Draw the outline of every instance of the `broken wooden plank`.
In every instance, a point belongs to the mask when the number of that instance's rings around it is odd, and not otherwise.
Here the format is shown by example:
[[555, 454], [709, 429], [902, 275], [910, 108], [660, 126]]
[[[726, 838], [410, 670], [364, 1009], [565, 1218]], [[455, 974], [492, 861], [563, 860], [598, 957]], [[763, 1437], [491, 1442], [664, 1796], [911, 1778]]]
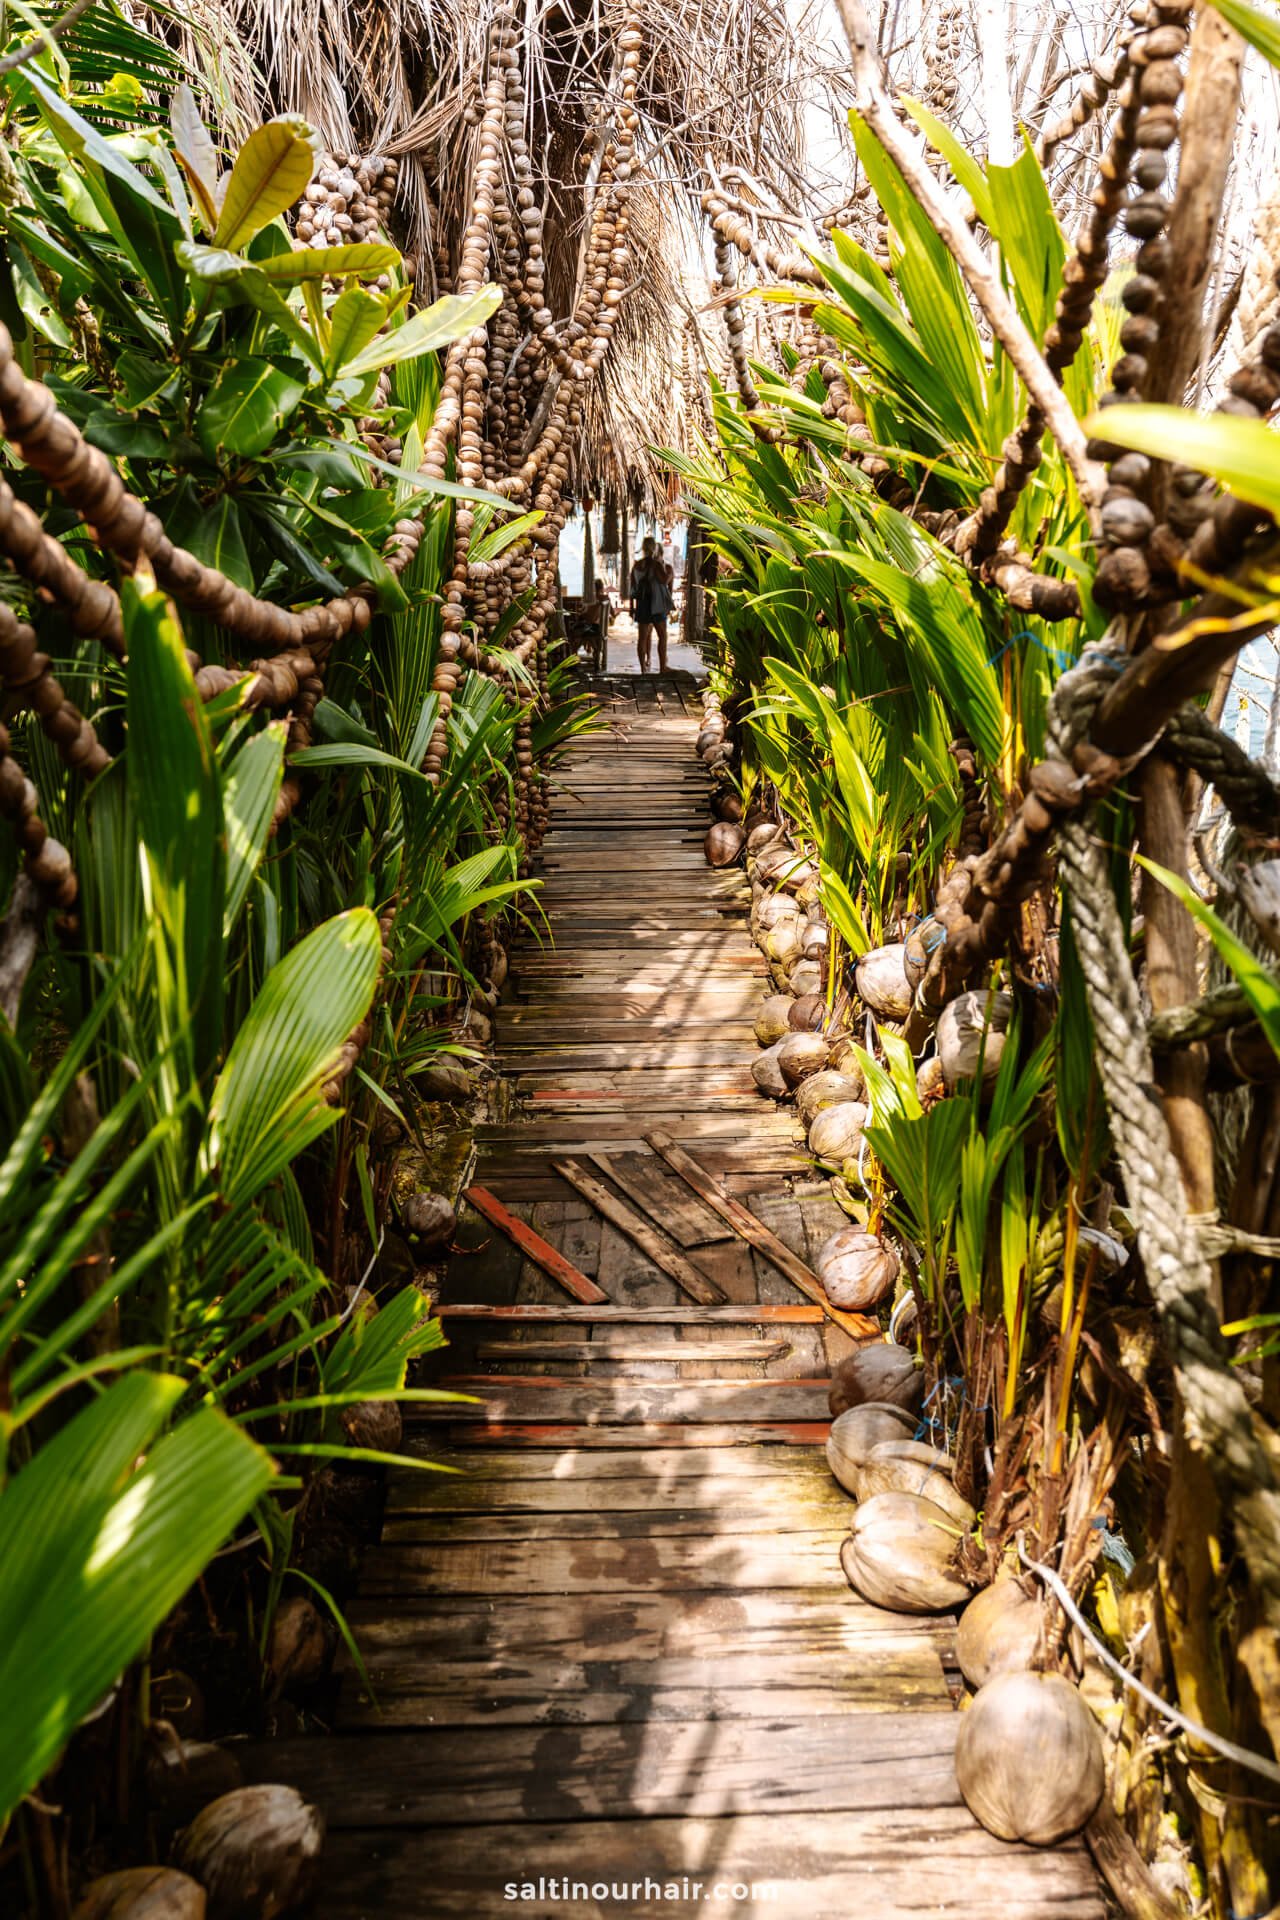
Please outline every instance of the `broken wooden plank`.
[[687, 1249], [725, 1239], [723, 1225], [714, 1211], [694, 1195], [681, 1191], [679, 1185], [663, 1173], [660, 1162], [652, 1155], [625, 1154], [612, 1156], [593, 1150], [589, 1155], [591, 1162], [650, 1217], [660, 1219], [663, 1230]]
[[880, 1323], [872, 1316], [844, 1312], [830, 1303], [816, 1275], [746, 1207], [731, 1197], [702, 1165], [666, 1132], [656, 1130], [645, 1133], [646, 1141], [745, 1240], [766, 1256], [791, 1283], [816, 1303], [837, 1324], [855, 1338], [865, 1340], [881, 1336]]
[[553, 1169], [578, 1191], [608, 1220], [631, 1240], [690, 1297], [702, 1304], [712, 1304], [725, 1301], [721, 1289], [695, 1268], [671, 1242], [575, 1160], [555, 1160]]
[[489, 1221], [507, 1235], [528, 1259], [537, 1265], [578, 1301], [589, 1304], [604, 1304], [609, 1297], [592, 1281], [530, 1227], [514, 1215], [484, 1186], [472, 1185], [465, 1193], [466, 1200]]

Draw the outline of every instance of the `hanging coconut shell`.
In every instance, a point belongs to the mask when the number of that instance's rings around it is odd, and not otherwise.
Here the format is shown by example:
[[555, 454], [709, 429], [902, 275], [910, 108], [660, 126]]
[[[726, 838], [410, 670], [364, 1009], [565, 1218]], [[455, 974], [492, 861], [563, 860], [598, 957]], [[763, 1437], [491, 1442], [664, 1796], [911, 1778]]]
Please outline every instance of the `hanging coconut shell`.
[[822, 992], [825, 984], [825, 969], [820, 963], [796, 957], [788, 968], [787, 981], [790, 992], [798, 999]]
[[1090, 1819], [1101, 1801], [1105, 1778], [1103, 1753], [1097, 1723], [1074, 1686], [1061, 1673], [1003, 1672], [981, 1687], [960, 1722], [955, 1753], [956, 1776], [965, 1804], [986, 1829], [1004, 1840], [1051, 1847], [1079, 1831]]
[[976, 1519], [975, 1509], [956, 1490], [950, 1477], [954, 1464], [950, 1457], [930, 1447], [907, 1441], [887, 1441], [878, 1444], [858, 1472], [859, 1499], [867, 1500], [880, 1493], [899, 1492], [918, 1495], [938, 1507], [965, 1533], [972, 1528]]
[[310, 1896], [315, 1880], [325, 1832], [323, 1816], [292, 1787], [274, 1784], [245, 1787], [224, 1795], [207, 1806], [177, 1840], [175, 1863], [203, 1885], [208, 1896], [207, 1920], [271, 1920], [299, 1909]]
[[195, 1880], [175, 1869], [156, 1865], [136, 1867], [105, 1875], [89, 1884], [74, 1912], [73, 1920], [206, 1920], [207, 1904], [205, 1889]]
[[715, 795], [712, 804], [714, 812], [719, 820], [733, 823], [742, 822], [743, 809], [740, 797], [732, 791], [726, 790]]
[[840, 1558], [852, 1588], [873, 1605], [912, 1614], [942, 1611], [960, 1604], [968, 1597], [968, 1586], [953, 1570], [957, 1542], [955, 1524], [934, 1503], [909, 1493], [885, 1492], [859, 1503]]
[[456, 1234], [458, 1222], [454, 1208], [444, 1195], [428, 1191], [419, 1191], [408, 1197], [402, 1209], [402, 1218], [408, 1231], [418, 1236], [425, 1248], [443, 1250], [451, 1245]]
[[829, 1068], [807, 1078], [797, 1090], [797, 1112], [807, 1131], [819, 1113], [827, 1108], [858, 1100], [863, 1091], [863, 1081], [859, 1078]]
[[[809, 1151], [819, 1160], [841, 1166], [857, 1157], [862, 1142], [863, 1130], [868, 1117], [868, 1110], [862, 1102], [850, 1101], [826, 1107], [814, 1118], [808, 1134]], [[834, 1304], [845, 1306], [844, 1300], [837, 1301], [827, 1290]], [[896, 1277], [896, 1256], [893, 1276]], [[875, 1237], [862, 1236], [870, 1241]]]
[[957, 1637], [957, 1656], [963, 1676], [974, 1688], [981, 1688], [998, 1674], [1028, 1669], [1040, 1654], [1042, 1618], [1039, 1602], [1026, 1594], [1017, 1579], [1005, 1577], [978, 1592], [961, 1616]]
[[[855, 1225], [839, 1229], [822, 1245], [815, 1260], [815, 1271], [832, 1304], [849, 1311], [867, 1311], [890, 1293], [897, 1279], [900, 1264], [898, 1254], [881, 1238]], [[817, 1118], [815, 1128], [831, 1115], [842, 1113], [842, 1108], [833, 1108]]]
[[792, 1001], [789, 1015], [790, 1025], [793, 1030], [814, 1032], [821, 1029], [827, 1012], [826, 997], [823, 993], [811, 993]]
[[781, 826], [767, 821], [758, 824], [751, 829], [747, 836], [747, 848], [749, 853], [757, 858], [768, 847], [784, 842], [784, 831]]
[[790, 1014], [794, 1003], [788, 995], [769, 995], [761, 1004], [755, 1017], [754, 1026], [755, 1037], [763, 1047], [774, 1047], [791, 1032]]
[[839, 1362], [832, 1377], [829, 1400], [833, 1419], [850, 1409], [869, 1402], [890, 1403], [912, 1413], [918, 1412], [923, 1399], [924, 1377], [911, 1352], [891, 1342], [876, 1341], [860, 1348]]
[[719, 868], [728, 867], [736, 861], [741, 853], [744, 842], [741, 826], [725, 821], [718, 821], [709, 829], [704, 842], [706, 857], [710, 865]]
[[948, 1004], [939, 1018], [936, 1031], [937, 1054], [947, 1090], [954, 1090], [963, 1081], [973, 1082], [981, 1072], [983, 1089], [990, 1089], [997, 1075], [1014, 1004], [1012, 993], [1002, 991], [997, 993], [969, 992], [962, 994]]
[[919, 921], [908, 933], [903, 944], [904, 971], [913, 990], [919, 986], [927, 971], [932, 955], [945, 941], [945, 930], [936, 918], [929, 916]]
[[791, 1032], [778, 1045], [778, 1062], [788, 1086], [793, 1088], [810, 1075], [825, 1068], [828, 1055], [827, 1043], [821, 1035], [807, 1032]]
[[184, 1826], [211, 1800], [243, 1784], [242, 1769], [232, 1749], [210, 1742], [184, 1741], [176, 1743], [167, 1738], [149, 1749], [144, 1763], [143, 1778], [148, 1813], [169, 1829]]
[[857, 1489], [856, 1475], [876, 1444], [891, 1439], [912, 1439], [917, 1427], [916, 1417], [899, 1406], [887, 1403], [867, 1402], [851, 1408], [833, 1421], [826, 1445], [826, 1457], [834, 1477], [848, 1491], [856, 1495]]
[[913, 993], [904, 968], [904, 946], [900, 943], [870, 950], [858, 959], [855, 970], [856, 990], [864, 1003], [874, 1014], [890, 1019], [903, 1019], [911, 1012]]
[[325, 1672], [329, 1661], [330, 1645], [325, 1622], [317, 1607], [304, 1595], [295, 1594], [284, 1600], [277, 1610], [270, 1637], [267, 1664], [276, 1693], [293, 1692], [312, 1686]]
[[752, 1077], [758, 1091], [765, 1096], [777, 1099], [785, 1098], [789, 1089], [778, 1060], [779, 1042], [766, 1049], [751, 1064]]

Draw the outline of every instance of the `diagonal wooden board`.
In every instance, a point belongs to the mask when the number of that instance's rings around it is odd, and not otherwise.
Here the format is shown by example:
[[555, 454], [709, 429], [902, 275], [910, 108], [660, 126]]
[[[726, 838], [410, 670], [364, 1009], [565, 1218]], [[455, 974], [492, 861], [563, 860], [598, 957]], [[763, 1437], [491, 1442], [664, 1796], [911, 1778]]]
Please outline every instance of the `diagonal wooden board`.
[[746, 1241], [767, 1257], [798, 1289], [822, 1308], [829, 1318], [856, 1339], [864, 1341], [881, 1337], [880, 1323], [872, 1316], [846, 1312], [831, 1305], [816, 1275], [782, 1241], [741, 1203], [731, 1197], [698, 1161], [665, 1132], [656, 1130], [645, 1133], [645, 1141]]
[[691, 1264], [675, 1246], [578, 1162], [573, 1160], [554, 1160], [554, 1171], [585, 1197], [592, 1206], [629, 1238], [689, 1296], [702, 1304], [722, 1303], [725, 1297], [722, 1290]]
[[472, 1185], [465, 1193], [466, 1200], [489, 1221], [507, 1235], [521, 1251], [578, 1301], [590, 1305], [608, 1304], [608, 1297], [592, 1280], [582, 1273], [528, 1225], [510, 1212], [495, 1196], [482, 1186]]

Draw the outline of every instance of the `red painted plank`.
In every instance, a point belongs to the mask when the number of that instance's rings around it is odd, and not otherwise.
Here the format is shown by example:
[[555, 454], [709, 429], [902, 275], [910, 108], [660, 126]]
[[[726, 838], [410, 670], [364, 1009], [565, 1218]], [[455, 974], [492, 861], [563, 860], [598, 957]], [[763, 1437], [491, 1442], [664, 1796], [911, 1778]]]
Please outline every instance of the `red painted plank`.
[[465, 1199], [512, 1240], [527, 1258], [537, 1265], [576, 1299], [587, 1304], [608, 1304], [608, 1296], [588, 1277], [575, 1267], [528, 1225], [509, 1212], [495, 1196], [482, 1186], [474, 1185], [466, 1190]]

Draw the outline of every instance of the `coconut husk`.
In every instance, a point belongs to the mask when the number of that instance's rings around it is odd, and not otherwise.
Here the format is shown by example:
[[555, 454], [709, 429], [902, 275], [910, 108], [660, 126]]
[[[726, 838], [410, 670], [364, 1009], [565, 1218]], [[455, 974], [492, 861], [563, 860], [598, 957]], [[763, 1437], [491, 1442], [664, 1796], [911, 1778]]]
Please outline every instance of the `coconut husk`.
[[911, 1442], [888, 1441], [877, 1444], [858, 1472], [858, 1496], [865, 1501], [880, 1493], [899, 1492], [917, 1495], [937, 1506], [965, 1533], [975, 1524], [976, 1510], [956, 1490], [951, 1479], [954, 1461], [937, 1450]]
[[208, 1901], [207, 1920], [270, 1920], [299, 1910], [310, 1896], [316, 1879], [325, 1830], [322, 1814], [291, 1787], [273, 1784], [240, 1788], [210, 1803], [179, 1837], [175, 1851], [176, 1864], [205, 1887]]
[[821, 1070], [827, 1064], [828, 1048], [825, 1039], [820, 1034], [805, 1032], [791, 1032], [779, 1043], [777, 1058], [783, 1075], [789, 1087], [796, 1087], [808, 1076]]
[[876, 1341], [862, 1347], [839, 1362], [832, 1377], [829, 1400], [833, 1419], [849, 1409], [870, 1402], [894, 1404], [911, 1413], [918, 1413], [923, 1400], [924, 1377], [912, 1354], [904, 1348], [891, 1342]]
[[917, 1424], [916, 1417], [899, 1406], [888, 1403], [868, 1402], [851, 1408], [833, 1421], [826, 1445], [826, 1456], [833, 1475], [846, 1490], [857, 1495], [856, 1475], [876, 1444], [890, 1439], [909, 1440], [914, 1436]]
[[774, 1047], [791, 1032], [790, 1015], [793, 1003], [788, 995], [772, 995], [765, 998], [755, 1016], [754, 1031], [757, 1039], [764, 1047]]
[[798, 999], [822, 992], [825, 984], [825, 970], [822, 964], [802, 958], [796, 959], [787, 969], [787, 981], [790, 992]]
[[327, 1670], [331, 1649], [329, 1632], [323, 1617], [312, 1601], [304, 1595], [295, 1594], [282, 1601], [277, 1610], [270, 1637], [267, 1664], [276, 1693], [301, 1691], [313, 1685]]
[[195, 1880], [173, 1868], [156, 1865], [135, 1867], [102, 1876], [89, 1884], [74, 1912], [73, 1920], [207, 1920], [206, 1890]]
[[798, 1031], [817, 1031], [822, 1027], [827, 1010], [826, 997], [822, 992], [806, 994], [793, 1001], [789, 1013], [789, 1021], [792, 1029]]
[[712, 803], [713, 811], [720, 820], [733, 823], [740, 822], [743, 816], [743, 809], [740, 797], [734, 792], [726, 790], [715, 795]]
[[1027, 1594], [1015, 1578], [1001, 1578], [977, 1594], [962, 1614], [957, 1635], [957, 1659], [967, 1682], [978, 1689], [1000, 1673], [1028, 1669], [1040, 1655], [1042, 1636], [1042, 1615], [1039, 1601]]
[[[764, 944], [765, 951], [771, 961], [782, 967], [786, 967], [787, 963], [800, 957], [800, 938], [796, 918], [780, 919], [768, 932]], [[807, 982], [805, 991], [813, 990]], [[813, 963], [800, 963], [806, 965]]]
[[749, 854], [757, 858], [767, 848], [783, 841], [785, 831], [779, 826], [770, 822], [762, 822], [752, 827], [747, 836], [746, 845]]
[[983, 1090], [992, 1088], [998, 1073], [1014, 1005], [1012, 993], [967, 992], [958, 996], [945, 1007], [936, 1026], [937, 1055], [946, 1087], [953, 1091], [963, 1082], [973, 1082], [981, 1071]]
[[1000, 1673], [980, 1689], [959, 1724], [955, 1761], [957, 1781], [966, 1804], [983, 1826], [1003, 1840], [1051, 1847], [1081, 1830], [1099, 1806], [1105, 1785], [1104, 1757], [1097, 1722], [1073, 1685], [1062, 1674], [1019, 1671]]
[[862, 1102], [848, 1101], [826, 1107], [816, 1115], [809, 1130], [808, 1139], [809, 1150], [818, 1160], [841, 1166], [857, 1157], [869, 1111]]
[[419, 1237], [426, 1248], [445, 1249], [452, 1244], [458, 1225], [456, 1213], [451, 1203], [443, 1194], [427, 1191], [418, 1191], [407, 1198], [402, 1209], [402, 1217], [406, 1228]]
[[758, 1091], [768, 1097], [777, 1099], [786, 1098], [789, 1088], [778, 1060], [779, 1042], [763, 1051], [751, 1064], [752, 1077]]
[[469, 1074], [459, 1061], [442, 1055], [416, 1071], [413, 1076], [415, 1090], [424, 1100], [449, 1104], [465, 1103], [474, 1096], [474, 1084]]
[[744, 843], [744, 835], [741, 826], [722, 820], [717, 822], [708, 830], [704, 844], [705, 853], [709, 864], [717, 868], [724, 868], [734, 864], [741, 854]]
[[936, 1505], [914, 1494], [886, 1491], [859, 1503], [841, 1554], [842, 1566], [853, 1589], [872, 1604], [900, 1612], [926, 1613], [943, 1611], [962, 1603], [968, 1596], [968, 1586], [953, 1570], [957, 1543], [955, 1523]]
[[797, 1090], [797, 1112], [807, 1131], [819, 1113], [825, 1109], [846, 1102], [857, 1100], [863, 1091], [862, 1080], [835, 1070], [829, 1067], [805, 1080]]
[[889, 1019], [904, 1019], [911, 1012], [913, 992], [904, 968], [904, 946], [898, 943], [871, 950], [861, 956], [856, 964], [855, 977], [857, 992], [864, 1003], [874, 1014]]
[[354, 1403], [340, 1409], [339, 1419], [348, 1443], [355, 1447], [393, 1453], [400, 1451], [403, 1434], [403, 1425], [400, 1407], [395, 1401], [372, 1400]]
[[753, 910], [752, 917], [755, 928], [764, 933], [770, 932], [783, 922], [797, 923], [799, 919], [799, 910], [794, 901], [787, 895], [768, 892]]
[[[868, 1311], [886, 1297], [895, 1285], [900, 1266], [899, 1256], [887, 1242], [854, 1224], [840, 1229], [824, 1243], [815, 1260], [815, 1271], [832, 1304], [850, 1311]], [[833, 1114], [840, 1114], [843, 1109], [835, 1108], [817, 1118], [815, 1129]]]

